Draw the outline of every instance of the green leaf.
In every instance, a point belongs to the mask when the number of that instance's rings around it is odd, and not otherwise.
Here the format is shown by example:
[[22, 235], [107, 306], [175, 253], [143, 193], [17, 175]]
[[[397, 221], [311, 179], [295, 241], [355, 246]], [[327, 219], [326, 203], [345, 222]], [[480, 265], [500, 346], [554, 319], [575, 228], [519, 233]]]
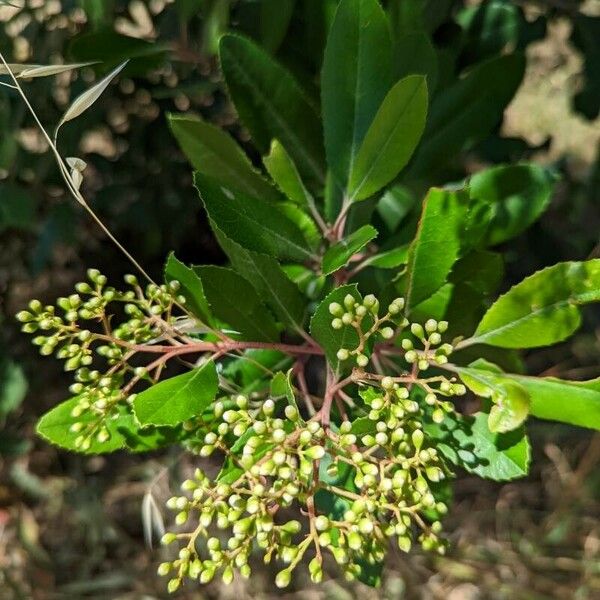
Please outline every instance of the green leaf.
[[353, 327], [345, 326], [338, 330], [333, 329], [331, 325], [333, 318], [329, 311], [329, 305], [334, 302], [342, 304], [346, 295], [352, 295], [358, 302], [363, 300], [358, 291], [356, 284], [339, 287], [333, 290], [318, 306], [310, 322], [310, 334], [324, 350], [326, 357], [334, 372], [338, 373], [351, 367], [352, 360], [340, 362], [337, 357], [338, 350], [342, 348], [354, 349], [359, 343], [358, 335]]
[[259, 173], [252, 165], [250, 161], [235, 141], [224, 131], [220, 128], [205, 122], [198, 117], [182, 115], [170, 114], [168, 118], [169, 125], [182, 150], [196, 171], [214, 178], [227, 187], [237, 189], [251, 196], [276, 201], [280, 200], [281, 196]]
[[28, 383], [21, 367], [9, 359], [2, 357], [0, 360], [0, 420], [18, 408], [25, 398], [28, 387]]
[[261, 153], [267, 153], [272, 139], [278, 139], [289, 152], [302, 175], [312, 181], [322, 183], [325, 179], [321, 124], [318, 113], [308, 96], [289, 72], [252, 41], [237, 35], [227, 34], [221, 38], [220, 47], [221, 67], [232, 99], [243, 123], [249, 130], [256, 145]]
[[[92, 438], [90, 447], [84, 454], [101, 454], [113, 452], [125, 448], [134, 452], [150, 451], [175, 443], [180, 435], [175, 429], [150, 427], [142, 429], [136, 422], [128, 407], [122, 406], [114, 417], [110, 418], [104, 423], [111, 437], [105, 442], [99, 442], [96, 438]], [[36, 430], [38, 434], [49, 442], [62, 448], [75, 452], [83, 452], [74, 442], [81, 433], [70, 431], [71, 426], [77, 422], [85, 424], [97, 421], [98, 416], [90, 411], [85, 411], [82, 415], [75, 418], [71, 414], [73, 409], [79, 403], [79, 398], [75, 397], [56, 406], [42, 417], [38, 423]]]
[[403, 186], [397, 185], [388, 189], [377, 203], [377, 212], [391, 233], [395, 232], [400, 224], [407, 216], [411, 211], [417, 200], [416, 196], [407, 188]]
[[312, 200], [310, 194], [305, 187], [295, 164], [285, 149], [277, 140], [273, 140], [269, 155], [264, 157], [263, 161], [268, 172], [281, 191], [292, 201], [300, 206], [307, 206]]
[[409, 245], [406, 244], [394, 249], [374, 255], [363, 261], [362, 265], [372, 267], [384, 269], [393, 269], [408, 263]]
[[342, 0], [339, 5], [327, 41], [321, 78], [323, 115], [327, 161], [339, 185], [345, 188], [364, 137], [392, 83], [392, 48], [388, 20], [377, 0]]
[[303, 331], [303, 326], [306, 304], [304, 299], [299, 289], [286, 275], [276, 260], [270, 256], [248, 250], [231, 240], [213, 223], [212, 225], [220, 245], [228, 256], [235, 270], [250, 282], [261, 297], [283, 324], [296, 331]]
[[327, 275], [333, 273], [346, 265], [352, 256], [358, 252], [371, 241], [377, 237], [378, 233], [376, 229], [370, 225], [365, 225], [329, 248], [323, 256], [322, 265], [322, 274]]
[[436, 52], [430, 38], [425, 32], [414, 31], [412, 32], [403, 32], [395, 42], [396, 68], [396, 73], [398, 78], [402, 78], [409, 75], [418, 74], [425, 76], [427, 81], [427, 88], [431, 96], [437, 84], [438, 72], [438, 60]]
[[516, 375], [506, 375], [521, 385], [528, 391], [531, 401], [530, 411], [533, 416], [544, 419], [600, 430], [600, 378], [589, 381], [574, 382], [551, 378], [539, 378]]
[[139, 422], [143, 425], [151, 424], [158, 425], [176, 425], [202, 413], [204, 409], [212, 403], [218, 391], [218, 381], [216, 369], [214, 362], [208, 361], [203, 366], [183, 374], [160, 382], [137, 395], [134, 401], [134, 411]]
[[188, 267], [176, 258], [173, 252], [169, 256], [165, 265], [165, 280], [168, 282], [175, 280], [182, 284], [178, 293], [186, 298], [186, 302], [185, 306], [195, 316], [207, 324], [213, 324], [212, 314], [205, 293], [202, 282], [192, 268]]
[[580, 306], [593, 302], [600, 301], [600, 258], [583, 262], [570, 262], [560, 263], [537, 272], [513, 287], [493, 304], [484, 316], [473, 337], [462, 343], [462, 347], [478, 343], [482, 343], [505, 348], [531, 348], [553, 344], [568, 338], [579, 326], [581, 321]]
[[521, 83], [524, 73], [525, 61], [523, 55], [511, 54], [498, 57], [477, 65], [463, 77], [459, 79], [442, 94], [438, 94], [429, 111], [429, 117], [423, 141], [414, 157], [406, 177], [413, 180], [422, 178], [431, 177], [431, 173], [455, 157], [460, 151], [468, 149], [478, 142], [486, 138], [502, 119], [503, 113]]
[[283, 259], [295, 260], [299, 262], [312, 258], [312, 254], [299, 228], [283, 214], [276, 205], [262, 199], [247, 196], [236, 190], [224, 188], [212, 178], [196, 173], [195, 182], [210, 219], [228, 237], [245, 248]]
[[448, 416], [440, 426], [429, 422], [425, 427], [426, 432], [437, 440], [437, 449], [454, 464], [481, 477], [498, 481], [506, 481], [525, 476], [528, 472], [530, 460], [530, 445], [523, 428], [507, 433], [492, 433], [488, 427], [488, 414], [480, 412], [471, 417], [464, 417], [460, 415]]
[[362, 142], [357, 156], [351, 167], [347, 195], [353, 200], [362, 200], [374, 194], [395, 178], [408, 162], [416, 148], [424, 131], [427, 112], [428, 98], [426, 79], [420, 75], [411, 75], [397, 82], [386, 96]]
[[530, 164], [500, 166], [480, 172], [472, 177], [469, 184], [471, 198], [478, 199], [490, 204], [492, 209], [491, 220], [485, 238], [486, 245], [496, 245], [516, 236], [529, 227], [546, 209], [551, 198], [556, 177], [553, 172], [541, 166]]
[[293, 369], [289, 369], [287, 373], [277, 372], [273, 377], [270, 388], [270, 394], [273, 399], [284, 397], [287, 399], [289, 405], [299, 410], [294, 391], [294, 387], [292, 381]]
[[263, 0], [260, 3], [260, 25], [262, 46], [274, 54], [284, 40], [292, 18], [296, 1], [294, 0]]
[[202, 283], [206, 298], [215, 316], [241, 334], [244, 339], [270, 342], [277, 341], [279, 337], [277, 326], [271, 314], [262, 302], [254, 287], [245, 279], [233, 270], [215, 266], [196, 266], [193, 271]]
[[459, 255], [461, 247], [461, 235], [468, 203], [468, 194], [463, 190], [454, 191], [432, 188], [425, 199], [416, 237], [410, 248], [406, 289], [407, 311], [429, 297], [444, 285], [453, 266]]

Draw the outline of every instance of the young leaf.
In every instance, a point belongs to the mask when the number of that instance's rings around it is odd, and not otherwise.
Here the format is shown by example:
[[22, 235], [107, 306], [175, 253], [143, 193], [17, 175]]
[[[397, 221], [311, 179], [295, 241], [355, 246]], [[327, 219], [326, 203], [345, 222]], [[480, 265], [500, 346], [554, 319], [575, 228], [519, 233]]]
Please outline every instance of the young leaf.
[[269, 155], [264, 157], [263, 162], [268, 172], [281, 191], [292, 201], [299, 206], [307, 206], [312, 200], [310, 195], [303, 183], [295, 164], [285, 149], [277, 140], [273, 140]]
[[243, 338], [255, 341], [273, 342], [279, 339], [278, 329], [271, 314], [264, 305], [254, 288], [248, 281], [231, 269], [214, 266], [199, 266], [192, 269], [201, 282], [208, 302], [215, 317], [227, 324], [240, 333]]
[[345, 188], [360, 146], [371, 123], [392, 82], [392, 47], [388, 21], [385, 14], [377, 0], [341, 0], [332, 25], [326, 47], [321, 80], [323, 115], [327, 161], [339, 185]]
[[336, 353], [342, 348], [355, 348], [359, 342], [357, 333], [353, 327], [345, 326], [338, 330], [334, 329], [331, 324], [334, 317], [330, 313], [329, 308], [330, 304], [335, 302], [343, 305], [344, 298], [349, 294], [359, 301], [363, 300], [358, 291], [356, 284], [339, 287], [333, 290], [318, 306], [310, 322], [310, 334], [320, 345], [323, 349], [327, 359], [333, 370], [337, 373], [351, 367], [352, 360], [340, 362]]
[[410, 248], [409, 255], [406, 290], [407, 308], [409, 310], [429, 297], [444, 285], [453, 266], [459, 255], [461, 247], [461, 234], [468, 203], [468, 194], [463, 190], [454, 191], [432, 188], [425, 199], [416, 237]]
[[236, 190], [224, 188], [211, 178], [196, 172], [195, 183], [210, 219], [228, 237], [245, 248], [283, 259], [295, 260], [299, 262], [312, 258], [312, 254], [299, 228], [280, 211], [276, 205], [262, 199], [247, 196]]
[[362, 200], [374, 194], [391, 181], [408, 162], [419, 142], [424, 130], [427, 112], [428, 97], [426, 79], [420, 75], [411, 75], [397, 82], [385, 98], [364, 138], [355, 161], [351, 169], [347, 195], [353, 200]]
[[345, 266], [352, 256], [358, 252], [371, 241], [377, 237], [378, 233], [376, 229], [370, 225], [365, 225], [329, 248], [323, 257], [322, 266], [322, 271], [324, 275], [328, 275], [336, 271]]
[[270, 256], [248, 250], [228, 238], [213, 222], [212, 225], [220, 245], [228, 256], [235, 270], [251, 283], [261, 297], [283, 324], [296, 331], [302, 331], [306, 306], [305, 301], [298, 288], [285, 274], [276, 260]]
[[209, 304], [204, 291], [202, 282], [192, 268], [188, 267], [176, 258], [173, 252], [169, 256], [165, 265], [165, 280], [168, 282], [175, 280], [182, 284], [178, 293], [186, 299], [186, 308], [195, 316], [207, 324], [212, 324], [213, 320]]
[[249, 130], [255, 143], [262, 153], [267, 153], [272, 139], [278, 139], [289, 152], [302, 175], [312, 181], [321, 183], [325, 180], [321, 124], [317, 111], [311, 101], [291, 74], [251, 40], [237, 35], [227, 34], [220, 40], [220, 55], [221, 67], [232, 99], [243, 123]]
[[578, 328], [581, 321], [580, 306], [593, 302], [600, 301], [600, 258], [583, 262], [570, 262], [560, 263], [537, 272], [513, 287], [496, 301], [484, 316], [473, 336], [462, 343], [462, 347], [478, 343], [482, 343], [505, 348], [530, 348], [548, 345], [564, 340]]
[[111, 72], [105, 77], [75, 99], [65, 113], [56, 128], [55, 137], [56, 138], [58, 131], [63, 124], [76, 118], [88, 109], [102, 94], [115, 77], [124, 69], [128, 61], [125, 61]]
[[492, 212], [485, 240], [486, 245], [496, 245], [516, 236], [526, 229], [544, 212], [551, 198], [556, 177], [553, 172], [541, 166], [532, 164], [500, 166], [480, 172], [472, 177], [469, 184], [471, 198], [483, 201], [491, 205]]
[[205, 122], [198, 117], [172, 114], [168, 116], [169, 125], [182, 150], [196, 171], [215, 178], [225, 186], [237, 189], [251, 196], [276, 201], [281, 199], [280, 195], [260, 174], [253, 166], [245, 154], [232, 138], [220, 128]]
[[498, 481], [506, 481], [525, 476], [528, 472], [530, 457], [530, 445], [523, 428], [507, 433], [493, 433], [489, 430], [487, 413], [480, 412], [471, 417], [464, 417], [460, 415], [448, 416], [441, 425], [425, 424], [426, 432], [438, 440], [437, 448], [454, 464], [481, 477]]
[[136, 417], [142, 425], [176, 425], [202, 413], [213, 401], [218, 391], [218, 379], [215, 365], [213, 361], [208, 361], [203, 366], [183, 374], [160, 382], [137, 395], [134, 401], [134, 409]]

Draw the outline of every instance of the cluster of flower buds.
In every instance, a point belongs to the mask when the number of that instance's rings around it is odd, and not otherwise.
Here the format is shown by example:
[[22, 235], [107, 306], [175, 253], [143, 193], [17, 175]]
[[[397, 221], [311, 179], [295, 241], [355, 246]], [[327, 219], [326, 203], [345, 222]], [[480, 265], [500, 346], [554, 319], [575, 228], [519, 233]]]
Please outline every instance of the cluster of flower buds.
[[401, 315], [405, 302], [403, 298], [396, 298], [388, 307], [387, 313], [380, 318], [379, 314], [380, 304], [378, 299], [372, 294], [365, 296], [362, 302], [357, 301], [353, 295], [347, 293], [342, 304], [334, 302], [329, 305], [329, 312], [334, 317], [331, 323], [333, 329], [340, 330], [347, 326], [355, 329], [358, 336], [358, 345], [354, 348], [340, 348], [337, 355], [338, 360], [345, 361], [352, 357], [360, 368], [366, 367], [369, 361], [366, 351], [368, 342], [374, 335], [383, 340], [393, 340], [403, 328], [408, 325], [408, 321]]
[[[125, 281], [131, 289], [119, 291], [107, 284], [107, 278], [96, 269], [89, 269], [87, 281], [76, 284], [74, 294], [58, 299], [56, 305], [45, 306], [38, 300], [32, 300], [27, 309], [18, 313], [17, 318], [22, 324], [22, 331], [36, 335], [33, 340], [42, 355], [53, 355], [64, 361], [64, 370], [74, 372], [74, 382], [69, 389], [78, 399], [71, 416], [76, 420], [71, 427], [72, 432], [77, 434], [75, 445], [84, 452], [89, 449], [93, 440], [102, 444], [110, 439], [110, 434], [106, 426], [107, 421], [123, 403], [132, 398], [130, 389], [147, 374], [143, 367], [134, 368], [128, 363], [135, 354], [135, 346], [163, 336], [172, 321], [172, 310], [176, 303], [183, 304], [186, 298], [177, 295], [179, 283], [174, 281], [167, 285], [158, 286], [152, 283], [143, 289], [133, 275], [125, 275]], [[120, 303], [128, 318], [115, 327], [109, 309], [111, 303]], [[93, 363], [99, 359], [108, 366], [103, 372], [92, 368]]]

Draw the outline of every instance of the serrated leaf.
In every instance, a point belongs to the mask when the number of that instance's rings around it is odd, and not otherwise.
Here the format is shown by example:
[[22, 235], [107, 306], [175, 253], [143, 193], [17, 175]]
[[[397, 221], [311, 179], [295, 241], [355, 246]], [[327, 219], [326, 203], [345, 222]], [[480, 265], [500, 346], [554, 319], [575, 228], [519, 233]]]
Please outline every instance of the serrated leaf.
[[302, 180], [295, 164], [285, 149], [278, 140], [273, 140], [269, 154], [262, 159], [268, 172], [281, 191], [293, 202], [300, 206], [307, 206], [311, 201], [311, 197]]
[[473, 337], [463, 342], [462, 347], [478, 343], [482, 343], [505, 348], [529, 348], [549, 345], [564, 340], [578, 328], [581, 321], [580, 306], [590, 303], [600, 301], [600, 258], [583, 262], [570, 262], [560, 263], [537, 272], [513, 287], [493, 304], [483, 317]]
[[243, 338], [254, 341], [272, 342], [279, 340], [279, 333], [275, 322], [271, 314], [262, 302], [260, 296], [249, 282], [233, 270], [222, 267], [212, 266], [199, 266], [192, 269], [200, 280], [207, 300], [215, 317], [227, 324], [240, 333]]
[[424, 131], [427, 113], [428, 99], [426, 79], [420, 75], [411, 75], [397, 82], [386, 96], [365, 136], [350, 172], [347, 196], [352, 200], [361, 200], [369, 197], [378, 191], [395, 178], [408, 162], [419, 142]]
[[321, 80], [323, 115], [327, 161], [340, 186], [345, 188], [364, 137], [392, 83], [392, 47], [389, 26], [386, 15], [377, 0], [342, 0], [338, 6], [326, 45]]
[[263, 154], [268, 151], [272, 139], [278, 139], [292, 156], [300, 172], [311, 181], [321, 183], [325, 180], [321, 125], [317, 110], [305, 92], [291, 74], [251, 40], [238, 35], [226, 34], [220, 40], [220, 55], [221, 67], [232, 99], [243, 123], [248, 128], [257, 147]]
[[346, 326], [336, 331], [331, 325], [333, 318], [329, 311], [329, 305], [334, 302], [342, 304], [345, 296], [349, 294], [354, 297], [356, 301], [363, 301], [358, 291], [356, 284], [339, 287], [333, 290], [318, 306], [310, 322], [310, 334], [324, 350], [326, 357], [334, 372], [338, 373], [351, 367], [352, 360], [340, 362], [337, 357], [338, 350], [342, 348], [354, 349], [359, 343], [358, 335], [353, 327]]
[[281, 195], [269, 184], [253, 166], [248, 158], [235, 141], [222, 129], [206, 122], [195, 116], [178, 115], [170, 114], [168, 118], [169, 125], [182, 150], [196, 171], [216, 179], [223, 185], [237, 189], [251, 196], [277, 201], [281, 199]]
[[429, 422], [424, 428], [428, 434], [437, 440], [436, 448], [449, 460], [454, 464], [481, 477], [498, 481], [506, 481], [525, 476], [528, 472], [530, 457], [530, 445], [523, 428], [507, 433], [492, 433], [488, 426], [488, 414], [480, 412], [471, 417], [464, 417], [460, 415], [448, 416], [440, 426]]
[[218, 390], [218, 379], [215, 365], [213, 361], [208, 361], [202, 366], [184, 374], [161, 381], [137, 395], [134, 401], [134, 411], [137, 419], [143, 425], [176, 425], [202, 413], [214, 400]]
[[184, 296], [186, 300], [186, 308], [190, 310], [192, 314], [207, 324], [213, 324], [212, 314], [204, 290], [202, 282], [192, 268], [187, 266], [176, 258], [173, 252], [169, 256], [165, 265], [165, 280], [168, 282], [175, 280], [181, 284], [178, 294]]
[[300, 230], [276, 205], [261, 198], [250, 197], [236, 190], [225, 188], [212, 178], [196, 173], [195, 183], [210, 219], [226, 236], [246, 249], [284, 259], [295, 260], [299, 262], [312, 258], [312, 254]]
[[358, 252], [371, 241], [377, 237], [378, 233], [376, 229], [370, 225], [365, 225], [355, 231], [329, 248], [323, 256], [322, 265], [322, 274], [327, 275], [333, 273], [346, 265], [352, 256]]
[[306, 307], [305, 301], [298, 287], [287, 277], [277, 261], [273, 258], [264, 254], [247, 250], [227, 237], [213, 222], [212, 225], [220, 245], [228, 256], [235, 270], [251, 283], [261, 297], [283, 324], [295, 331], [303, 331], [303, 325]]
[[78, 117], [97, 101], [102, 94], [115, 77], [124, 69], [128, 62], [126, 60], [93, 86], [84, 92], [73, 101], [63, 116], [56, 128], [55, 137], [63, 124]]
[[463, 190], [447, 190], [432, 188], [425, 199], [416, 236], [410, 248], [407, 272], [406, 289], [407, 311], [432, 295], [444, 285], [454, 264], [459, 256], [461, 248], [461, 236], [468, 205], [468, 194]]
[[553, 172], [541, 166], [532, 164], [500, 166], [480, 172], [472, 177], [469, 183], [470, 198], [482, 201], [490, 206], [491, 212], [484, 241], [488, 245], [496, 245], [516, 236], [529, 227], [547, 209], [557, 178]]

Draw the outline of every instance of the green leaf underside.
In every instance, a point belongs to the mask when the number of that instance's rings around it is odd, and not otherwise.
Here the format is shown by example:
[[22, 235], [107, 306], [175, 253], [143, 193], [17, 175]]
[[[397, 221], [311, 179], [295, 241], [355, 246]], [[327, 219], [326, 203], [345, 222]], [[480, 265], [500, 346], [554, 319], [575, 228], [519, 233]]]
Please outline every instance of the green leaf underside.
[[262, 159], [268, 172], [281, 191], [292, 201], [299, 206], [307, 206], [310, 200], [310, 195], [303, 183], [296, 166], [292, 159], [281, 144], [277, 140], [273, 140], [269, 155]]
[[333, 329], [331, 325], [333, 317], [329, 311], [329, 305], [334, 302], [342, 304], [345, 296], [349, 294], [359, 301], [363, 301], [357, 289], [357, 284], [340, 286], [333, 290], [318, 306], [310, 322], [310, 334], [324, 350], [326, 357], [334, 372], [338, 373], [342, 371], [346, 363], [349, 369], [352, 359], [341, 363], [337, 358], [337, 351], [341, 348], [354, 348], [360, 343], [355, 329], [351, 327], [344, 327], [339, 330]]
[[249, 130], [255, 143], [262, 153], [267, 153], [272, 139], [278, 139], [289, 152], [303, 175], [322, 183], [325, 178], [323, 167], [322, 129], [317, 111], [298, 83], [287, 70], [277, 63], [263, 50], [252, 41], [237, 35], [227, 34], [221, 38], [220, 47], [221, 67], [232, 99], [243, 123]]
[[492, 433], [488, 427], [488, 414], [480, 412], [471, 417], [456, 416], [447, 418], [441, 425], [427, 424], [426, 429], [438, 442], [436, 447], [454, 464], [463, 468], [467, 471], [481, 477], [498, 481], [506, 481], [525, 476], [528, 472], [530, 457], [530, 445], [523, 428], [507, 433]]
[[218, 389], [218, 378], [214, 362], [208, 361], [203, 366], [178, 376], [164, 380], [137, 395], [134, 401], [134, 411], [139, 422], [143, 425], [149, 424], [160, 425], [176, 425], [202, 413], [214, 400]]
[[409, 251], [407, 287], [406, 291], [407, 311], [429, 297], [444, 285], [451, 270], [460, 253], [462, 228], [468, 205], [468, 196], [465, 190], [452, 191], [432, 188], [426, 197], [416, 237]]
[[548, 345], [564, 340], [579, 327], [581, 319], [579, 307], [588, 303], [600, 301], [600, 258], [583, 262], [570, 262], [560, 263], [537, 272], [513, 287], [493, 304], [484, 316], [473, 337], [467, 341], [468, 345], [482, 343], [507, 348], [530, 348]]
[[325, 52], [321, 79], [323, 116], [327, 161], [340, 187], [345, 188], [364, 137], [379, 107], [392, 83], [392, 43], [386, 15], [377, 0], [343, 0], [339, 5], [329, 34]]
[[328, 275], [338, 270], [346, 265], [352, 256], [358, 252], [371, 241], [377, 237], [378, 233], [376, 229], [370, 225], [365, 225], [328, 249], [323, 257], [322, 266], [322, 271], [324, 275]]
[[[177, 437], [177, 432], [169, 429], [152, 427], [141, 429], [135, 420], [134, 416], [123, 407], [115, 418], [109, 419], [105, 424], [111, 437], [105, 442], [100, 442], [93, 437], [90, 448], [86, 450], [84, 454], [102, 454], [109, 453], [126, 448], [131, 451], [136, 452], [150, 451], [174, 443]], [[42, 417], [38, 423], [36, 430], [39, 435], [49, 442], [69, 451], [83, 452], [75, 443], [80, 434], [70, 431], [70, 427], [76, 422], [86, 424], [91, 422], [97, 417], [92, 413], [87, 411], [77, 418], [71, 417], [71, 412], [79, 402], [79, 398], [75, 397], [56, 406]]]
[[228, 237], [245, 248], [283, 259], [289, 259], [301, 262], [311, 258], [312, 254], [299, 228], [282, 213], [274, 204], [262, 199], [249, 197], [239, 192], [225, 188], [212, 178], [196, 173], [195, 183], [210, 218], [222, 231]]
[[239, 190], [253, 197], [263, 198], [275, 201], [280, 200], [280, 195], [260, 174], [253, 166], [245, 154], [233, 139], [219, 127], [205, 122], [195, 116], [175, 115], [168, 115], [169, 125], [182, 150], [196, 171], [217, 178], [220, 183], [228, 187]]
[[188, 267], [176, 258], [173, 252], [169, 256], [165, 265], [165, 280], [168, 282], [175, 280], [182, 284], [178, 293], [186, 299], [186, 308], [195, 316], [207, 324], [213, 324], [212, 316], [208, 301], [206, 297], [202, 282], [192, 268]]
[[347, 195], [354, 200], [365, 199], [377, 192], [395, 178], [408, 162], [419, 142], [424, 130], [427, 112], [428, 97], [426, 79], [419, 75], [412, 75], [397, 82], [385, 98], [365, 136], [351, 171]]
[[491, 205], [492, 212], [485, 239], [486, 245], [496, 245], [516, 236], [529, 227], [545, 210], [550, 202], [556, 177], [552, 172], [542, 166], [530, 164], [504, 165], [485, 170], [473, 176], [469, 182], [470, 198], [481, 200]]
[[262, 302], [254, 287], [245, 279], [233, 270], [222, 267], [212, 266], [197, 266], [192, 269], [199, 277], [202, 282], [206, 297], [215, 316], [241, 334], [243, 338], [253, 341], [260, 341], [273, 342], [279, 340], [279, 333], [275, 322], [271, 314]]
[[212, 221], [211, 225], [220, 245], [228, 256], [235, 270], [250, 282], [261, 297], [283, 324], [292, 329], [298, 331], [302, 331], [306, 306], [305, 301], [298, 287], [287, 277], [277, 261], [270, 256], [245, 249], [231, 240]]

